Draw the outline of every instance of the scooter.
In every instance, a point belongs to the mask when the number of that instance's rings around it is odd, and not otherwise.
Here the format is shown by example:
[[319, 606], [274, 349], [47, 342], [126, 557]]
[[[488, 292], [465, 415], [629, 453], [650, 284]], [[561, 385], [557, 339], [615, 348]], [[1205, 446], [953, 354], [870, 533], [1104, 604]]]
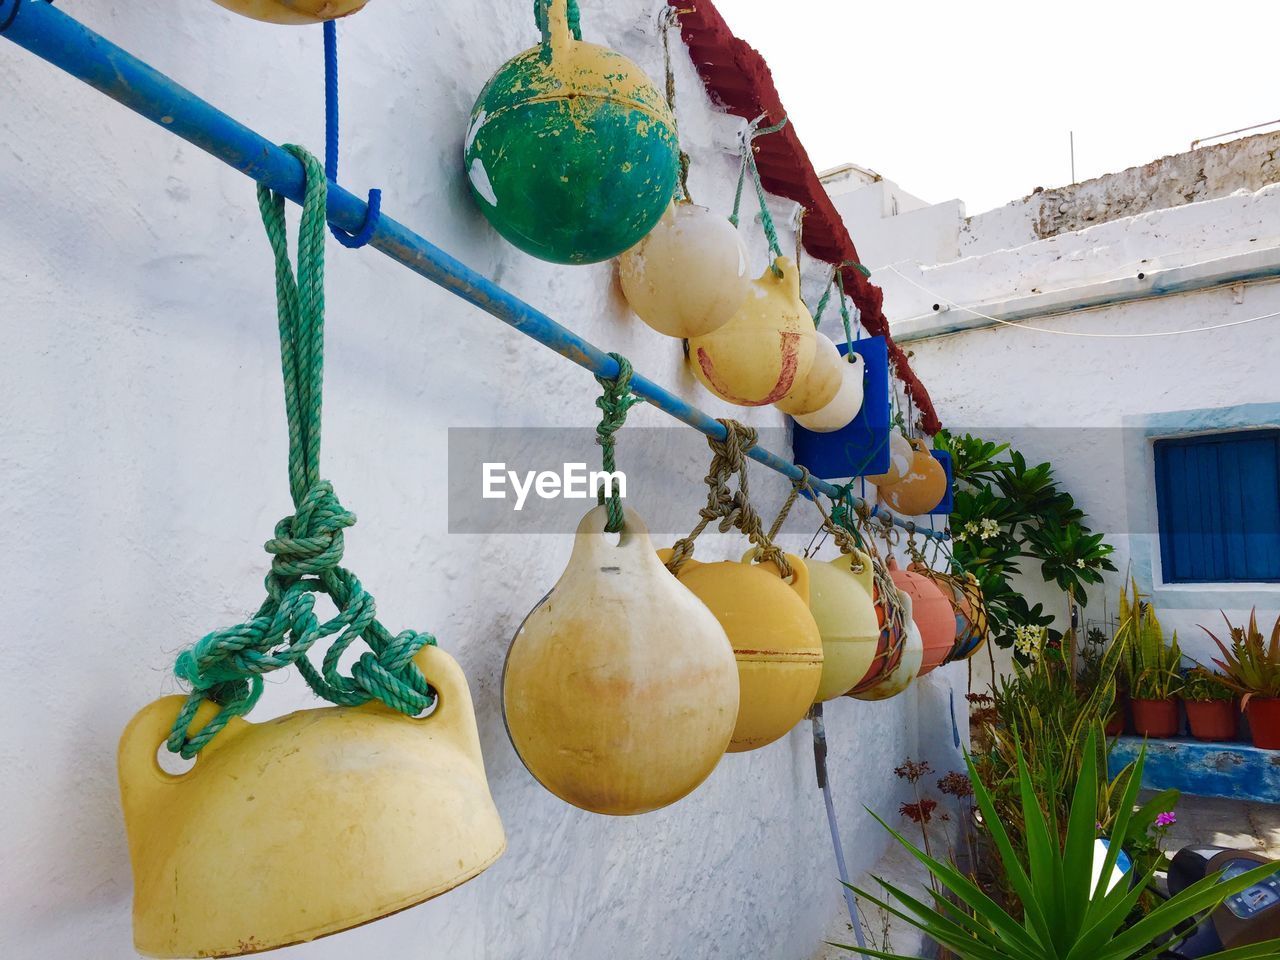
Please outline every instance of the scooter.
[[[1176, 945], [1169, 948], [1160, 956], [1168, 960], [1198, 960], [1230, 948], [1260, 943], [1280, 937], [1280, 862], [1274, 874], [1224, 901], [1218, 908], [1202, 918]], [[1173, 857], [1168, 873], [1167, 883], [1168, 895], [1173, 896], [1205, 877], [1222, 871], [1222, 880], [1228, 880], [1271, 860], [1258, 854], [1209, 845], [1192, 845], [1181, 850]]]

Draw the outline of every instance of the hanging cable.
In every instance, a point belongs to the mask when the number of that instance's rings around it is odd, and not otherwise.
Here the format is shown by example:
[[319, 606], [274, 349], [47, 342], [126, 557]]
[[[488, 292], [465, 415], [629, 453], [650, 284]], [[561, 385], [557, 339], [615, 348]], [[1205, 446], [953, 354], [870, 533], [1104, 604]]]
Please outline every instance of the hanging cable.
[[[339, 125], [338, 72], [336, 22], [328, 20], [323, 23], [325, 83], [325, 176], [331, 182], [336, 184], [338, 179]], [[368, 192], [368, 208], [364, 223], [357, 233], [351, 234], [330, 223], [329, 230], [337, 241], [347, 248], [356, 249], [368, 243], [377, 227], [380, 214], [381, 190], [374, 188]]]

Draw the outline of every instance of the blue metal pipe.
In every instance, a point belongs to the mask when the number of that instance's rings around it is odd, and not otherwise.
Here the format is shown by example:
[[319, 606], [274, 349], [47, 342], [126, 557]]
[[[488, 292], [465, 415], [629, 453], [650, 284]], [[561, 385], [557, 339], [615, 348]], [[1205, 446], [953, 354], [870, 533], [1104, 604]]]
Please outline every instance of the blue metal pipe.
[[[8, 39], [269, 188], [300, 204], [304, 193], [304, 168], [293, 156], [43, 0], [0, 0], [0, 33]], [[616, 377], [619, 366], [609, 355], [383, 213], [369, 244], [405, 266], [599, 376]], [[632, 379], [633, 392], [671, 416], [715, 439], [724, 439], [726, 429], [712, 417], [638, 373]], [[352, 234], [365, 225], [367, 202], [330, 182], [327, 211], [328, 222]], [[795, 464], [757, 445], [748, 454], [755, 460], [794, 480], [803, 475]], [[913, 522], [893, 517], [894, 523], [928, 537], [945, 537], [944, 533], [918, 528]], [[813, 488], [829, 496], [838, 496], [837, 487], [815, 478]]]

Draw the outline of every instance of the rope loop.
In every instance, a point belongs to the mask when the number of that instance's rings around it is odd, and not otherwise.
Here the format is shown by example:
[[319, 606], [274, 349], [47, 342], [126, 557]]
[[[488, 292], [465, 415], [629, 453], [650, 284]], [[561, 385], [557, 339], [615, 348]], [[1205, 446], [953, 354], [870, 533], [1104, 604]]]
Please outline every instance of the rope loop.
[[[756, 444], [758, 435], [755, 429], [731, 419], [719, 419], [726, 432], [724, 439], [707, 438], [713, 457], [704, 481], [708, 488], [707, 504], [699, 511], [699, 521], [689, 535], [675, 542], [667, 567], [675, 575], [694, 551], [694, 540], [713, 522], [717, 522], [717, 530], [723, 534], [734, 528], [746, 535], [757, 551], [759, 562], [773, 562], [784, 578], [790, 578], [793, 572], [784, 552], [774, 544], [770, 534], [764, 531], [762, 522], [750, 501], [747, 462], [749, 452]], [[736, 491], [729, 487], [737, 479]], [[798, 491], [793, 489], [792, 502]]]
[[782, 271], [774, 261], [783, 255], [773, 219], [768, 207], [766, 193], [760, 177], [754, 154], [754, 141], [759, 137], [778, 132], [787, 125], [789, 119], [785, 117], [776, 124], [761, 129], [760, 125], [766, 118], [767, 114], [762, 114], [749, 123], [747, 130], [741, 136], [741, 164], [733, 211], [729, 219], [735, 227], [739, 226], [741, 201], [747, 176], [751, 176], [759, 204], [761, 221], [771, 255], [770, 268], [776, 277], [782, 277]]
[[[619, 373], [611, 379], [597, 374], [596, 379], [603, 392], [594, 402], [601, 411], [601, 419], [596, 428], [596, 442], [602, 447], [602, 467], [606, 474], [616, 473], [616, 433], [625, 423], [628, 411], [644, 400], [631, 392], [630, 385], [633, 374], [632, 365], [626, 357], [618, 353], [609, 353], [619, 366]], [[606, 506], [607, 518], [605, 532], [620, 532], [624, 524], [619, 487], [606, 477], [597, 491], [597, 502]], [[606, 497], [605, 486], [611, 490]]]
[[[290, 262], [283, 196], [259, 186], [259, 207], [275, 259], [282, 372], [289, 439], [289, 479], [294, 512], [279, 521], [264, 548], [273, 559], [265, 581], [266, 598], [253, 616], [240, 624], [208, 633], [178, 656], [174, 674], [191, 689], [166, 742], [171, 751], [193, 758], [236, 716], [247, 714], [261, 697], [265, 674], [295, 665], [315, 693], [334, 704], [353, 706], [377, 699], [403, 714], [417, 715], [435, 703], [435, 693], [412, 660], [416, 652], [436, 639], [426, 632], [405, 631], [393, 637], [376, 618], [376, 603], [354, 574], [340, 566], [344, 550], [344, 531], [356, 523], [356, 516], [341, 505], [331, 483], [319, 477], [324, 349], [324, 251], [328, 179], [318, 160], [303, 148], [287, 144], [285, 148], [302, 162], [306, 176], [296, 271]], [[359, 638], [370, 648], [357, 659], [348, 677], [338, 672], [341, 655]], [[204, 699], [220, 707], [212, 719], [197, 731], [191, 730], [197, 710]], [[316, 595], [327, 595], [337, 612], [323, 623], [316, 612]], [[317, 643], [333, 637], [318, 671], [306, 656]]]
[[[323, 23], [325, 85], [325, 124], [326, 138], [325, 161], [325, 176], [336, 185], [338, 178], [339, 132], [338, 65], [336, 21], [328, 20]], [[376, 231], [381, 217], [381, 189], [371, 189], [368, 194], [367, 209], [364, 221], [359, 232], [352, 234], [330, 223], [329, 228], [333, 236], [340, 244], [349, 249], [356, 249], [368, 244]]]

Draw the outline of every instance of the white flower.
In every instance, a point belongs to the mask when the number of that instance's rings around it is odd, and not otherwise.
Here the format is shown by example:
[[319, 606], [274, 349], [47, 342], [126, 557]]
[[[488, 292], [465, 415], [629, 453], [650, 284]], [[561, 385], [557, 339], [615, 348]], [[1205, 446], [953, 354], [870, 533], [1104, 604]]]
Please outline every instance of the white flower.
[[1043, 644], [1047, 638], [1047, 629], [1043, 627], [1037, 627], [1029, 625], [1022, 625], [1015, 628], [1014, 649], [1019, 655], [1032, 660], [1037, 658]]
[[1083, 559], [1077, 559], [1076, 564], [1077, 568], [1083, 569], [1087, 566]]
[[993, 519], [986, 518], [981, 521], [981, 527], [980, 536], [982, 540], [986, 540], [999, 534], [1000, 530], [999, 523]]

